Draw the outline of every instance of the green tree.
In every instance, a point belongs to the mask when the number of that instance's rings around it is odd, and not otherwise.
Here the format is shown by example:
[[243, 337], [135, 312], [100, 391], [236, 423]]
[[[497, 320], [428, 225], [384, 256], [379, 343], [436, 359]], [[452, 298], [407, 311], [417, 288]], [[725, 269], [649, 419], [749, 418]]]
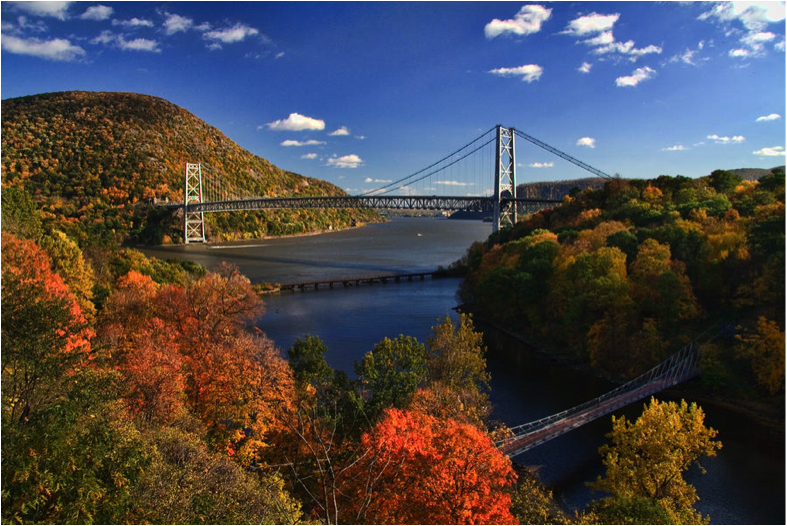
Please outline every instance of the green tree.
[[92, 319], [95, 314], [95, 308], [92, 302], [93, 296], [93, 286], [95, 282], [95, 274], [90, 264], [86, 262], [82, 252], [77, 244], [60, 231], [55, 231], [41, 238], [40, 245], [49, 255], [53, 271], [57, 273], [63, 280], [77, 300], [83, 312], [87, 317]]
[[648, 499], [662, 508], [669, 516], [671, 522], [677, 524], [707, 523], [709, 518], [704, 518], [692, 507], [698, 499], [695, 488], [684, 480], [682, 474], [702, 456], [714, 456], [722, 444], [714, 439], [718, 431], [704, 426], [704, 412], [695, 404], [668, 402], [662, 403], [652, 398], [636, 422], [630, 422], [624, 417], [618, 419], [613, 416], [613, 431], [607, 435], [612, 444], [605, 444], [600, 449], [606, 471], [605, 475], [589, 486], [594, 490], [607, 492], [620, 503], [642, 498]]
[[41, 216], [37, 206], [29, 194], [22, 188], [8, 186], [3, 188], [0, 197], [2, 204], [2, 230], [16, 235], [21, 238], [36, 240], [41, 236], [43, 232]]
[[362, 386], [370, 395], [366, 404], [367, 412], [372, 420], [387, 407], [404, 408], [418, 388], [427, 377], [426, 359], [426, 348], [413, 337], [401, 335], [393, 341], [387, 337], [375, 345], [374, 349], [366, 354], [361, 361], [355, 363], [355, 371], [358, 376]]
[[318, 336], [307, 335], [304, 339], [298, 338], [287, 351], [289, 363], [293, 371], [294, 378], [300, 386], [311, 384], [328, 382], [333, 376], [334, 371], [325, 360], [324, 355], [327, 351], [327, 347]]

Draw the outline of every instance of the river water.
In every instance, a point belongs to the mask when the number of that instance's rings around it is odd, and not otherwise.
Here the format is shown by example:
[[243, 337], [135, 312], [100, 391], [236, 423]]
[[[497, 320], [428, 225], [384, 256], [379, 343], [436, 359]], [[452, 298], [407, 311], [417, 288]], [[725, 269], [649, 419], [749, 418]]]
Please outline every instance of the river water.
[[[490, 223], [429, 218], [397, 218], [385, 224], [374, 224], [358, 229], [313, 236], [230, 243], [218, 246], [198, 245], [144, 249], [147, 255], [165, 259], [173, 257], [191, 259], [211, 269], [223, 260], [234, 263], [254, 282], [289, 282], [424, 271], [448, 265], [462, 256], [473, 241], [486, 239], [491, 231]], [[287, 293], [265, 297], [266, 313], [257, 324], [284, 352], [297, 338], [310, 334], [319, 336], [328, 347], [326, 358], [330, 365], [354, 375], [352, 365], [382, 339], [404, 334], [425, 342], [435, 324], [447, 315], [456, 321], [458, 279], [428, 280]], [[747, 418], [718, 408], [705, 406], [706, 424], [717, 429], [723, 446], [716, 457], [703, 460], [707, 475], [694, 468], [685, 476], [697, 489], [700, 499], [695, 507], [715, 524], [785, 524], [785, 446]], [[498, 332], [487, 330], [487, 360], [492, 379], [491, 383], [494, 418], [514, 426], [570, 408], [606, 392], [613, 386], [602, 380], [553, 363]], [[611, 429], [610, 417], [604, 417], [514, 458], [516, 462], [539, 467], [540, 476], [566, 508], [580, 508], [595, 496], [583, 484], [604, 473], [598, 449]], [[645, 402], [637, 402], [615, 414], [636, 418]]]

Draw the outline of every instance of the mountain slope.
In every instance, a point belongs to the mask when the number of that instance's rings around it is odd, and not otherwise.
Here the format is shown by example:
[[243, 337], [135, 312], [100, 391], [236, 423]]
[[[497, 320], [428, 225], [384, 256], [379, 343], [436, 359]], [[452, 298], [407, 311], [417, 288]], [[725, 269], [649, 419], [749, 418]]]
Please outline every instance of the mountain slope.
[[[176, 239], [179, 234], [173, 218], [144, 206], [152, 198], [182, 200], [184, 166], [186, 162], [201, 162], [206, 172], [222, 178], [225, 186], [235, 193], [274, 196], [344, 195], [343, 191], [327, 182], [288, 172], [241, 148], [222, 133], [187, 111], [161, 98], [131, 93], [60, 92], [2, 100], [2, 185], [21, 187], [31, 194], [44, 212], [44, 218], [82, 241], [98, 238], [116, 241], [160, 241], [166, 235]], [[348, 225], [354, 220], [370, 220], [369, 213], [342, 211], [284, 211], [209, 215], [209, 231], [214, 238], [255, 237], [270, 234], [294, 233]]]

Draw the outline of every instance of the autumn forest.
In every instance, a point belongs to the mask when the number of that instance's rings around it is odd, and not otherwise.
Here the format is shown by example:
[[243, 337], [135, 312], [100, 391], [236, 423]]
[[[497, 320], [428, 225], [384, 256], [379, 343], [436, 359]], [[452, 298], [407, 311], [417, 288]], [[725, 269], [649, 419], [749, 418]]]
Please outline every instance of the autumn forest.
[[[319, 335], [302, 338], [283, 351], [255, 326], [266, 305], [252, 283], [229, 263], [210, 270], [188, 261], [151, 259], [132, 247], [138, 243], [178, 242], [176, 229], [144, 199], [176, 195], [179, 167], [194, 150], [237, 176], [237, 184], [257, 184], [268, 195], [326, 194], [339, 189], [287, 172], [237, 147], [219, 132], [166, 101], [140, 95], [70, 93], [2, 101], [2, 519], [4, 523], [311, 524], [693, 524], [711, 521], [696, 510], [697, 491], [682, 478], [686, 470], [723, 447], [723, 435], [705, 424], [703, 409], [691, 400], [722, 404], [784, 427], [784, 167], [774, 168], [753, 180], [723, 169], [699, 179], [663, 176], [648, 180], [612, 180], [602, 187], [570, 190], [560, 206], [534, 214], [472, 246], [453, 269], [462, 273], [463, 314], [437, 322], [425, 343], [406, 335], [386, 337], [355, 362], [354, 375], [330, 367]], [[534, 347], [567, 364], [623, 382], [655, 365], [703, 331], [713, 330], [714, 339], [701, 350], [702, 378], [677, 392], [690, 402], [647, 401], [639, 418], [612, 417], [607, 442], [600, 450], [605, 474], [587, 482], [597, 497], [582, 509], [566, 509], [537, 478], [494, 446], [512, 432], [493, 419], [484, 341], [473, 320], [508, 326]], [[366, 212], [220, 214], [210, 225], [214, 239], [308, 232], [378, 219]]]

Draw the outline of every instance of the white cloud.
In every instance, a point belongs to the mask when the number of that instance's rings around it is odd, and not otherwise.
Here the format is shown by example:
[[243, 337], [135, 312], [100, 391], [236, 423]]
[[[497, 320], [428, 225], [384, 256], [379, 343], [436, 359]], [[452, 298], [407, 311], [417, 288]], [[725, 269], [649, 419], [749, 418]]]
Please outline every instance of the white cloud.
[[457, 186], [462, 187], [467, 186], [472, 183], [461, 182], [459, 181], [436, 181], [435, 184], [449, 186]]
[[354, 154], [352, 154], [339, 157], [333, 156], [327, 160], [327, 166], [333, 166], [339, 168], [357, 168], [363, 164], [362, 159], [358, 156]]
[[86, 54], [81, 47], [71, 44], [69, 40], [59, 38], [48, 40], [43, 40], [36, 38], [20, 38], [9, 35], [2, 35], [0, 42], [1, 42], [2, 49], [15, 54], [28, 55], [48, 60], [69, 62], [76, 60]]
[[121, 35], [117, 37], [117, 45], [121, 50], [138, 51], [153, 52], [157, 53], [161, 52], [158, 41], [142, 38], [138, 38], [128, 41]]
[[576, 145], [581, 146], [586, 146], [590, 148], [595, 148], [595, 139], [593, 138], [588, 137], [584, 137], [579, 139], [576, 143]]
[[522, 76], [522, 81], [530, 83], [539, 79], [543, 72], [543, 68], [541, 66], [532, 64], [511, 68], [499, 68], [488, 71], [489, 73], [504, 77], [513, 76]]
[[781, 41], [774, 44], [774, 48], [783, 52], [785, 51], [785, 40], [781, 40]]
[[67, 12], [69, 7], [72, 2], [68, 1], [24, 1], [22, 2], [11, 2], [10, 4], [17, 9], [28, 13], [35, 16], [52, 17], [62, 20], [67, 19]]
[[619, 18], [620, 14], [604, 15], [594, 13], [580, 17], [571, 21], [563, 32], [568, 34], [580, 36], [611, 30]]
[[782, 115], [775, 113], [773, 113], [766, 116], [757, 117], [756, 122], [771, 121], [780, 119]]
[[217, 30], [210, 30], [204, 33], [204, 38], [214, 42], [228, 44], [242, 41], [247, 38], [258, 34], [260, 32], [255, 28], [240, 23], [228, 28]]
[[188, 31], [193, 25], [193, 20], [183, 16], [175, 14], [166, 13], [166, 18], [164, 22], [164, 26], [166, 35], [171, 35], [180, 32]]
[[749, 50], [740, 48], [736, 49], [731, 49], [728, 53], [730, 57], [740, 58], [744, 58], [748, 57], [752, 54]]
[[317, 153], [309, 153], [301, 156], [302, 159], [311, 159], [309, 160], [315, 159], [319, 156], [318, 155]]
[[81, 19], [88, 20], [101, 21], [105, 20], [109, 18], [113, 12], [113, 8], [107, 6], [101, 5], [97, 5], [91, 6], [80, 16]]
[[554, 162], [546, 162], [544, 163], [537, 162], [529, 164], [529, 167], [536, 168], [550, 168], [554, 166]]
[[684, 151], [688, 149], [684, 147], [684, 146], [680, 144], [676, 144], [676, 145], [670, 147], [662, 148], [661, 151]]
[[602, 32], [595, 37], [590, 39], [584, 40], [583, 43], [592, 46], [603, 46], [611, 44], [615, 42], [614, 36], [611, 30]]
[[653, 45], [649, 45], [644, 48], [634, 48], [634, 41], [630, 40], [624, 43], [618, 42], [614, 42], [610, 44], [598, 47], [592, 51], [596, 54], [618, 53], [629, 56], [633, 60], [635, 60], [641, 56], [654, 53], [661, 54], [663, 48]]
[[299, 147], [304, 146], [311, 146], [322, 145], [327, 144], [323, 141], [313, 140], [302, 141], [292, 140], [286, 140], [279, 144], [286, 147], [293, 146]]
[[588, 62], [583, 62], [581, 66], [578, 69], [579, 72], [586, 73], [590, 73], [592, 66], [592, 64]]
[[713, 135], [708, 135], [707, 138], [712, 140], [718, 144], [735, 144], [743, 142], [746, 138], [743, 136], [735, 136], [731, 137], [725, 136], [719, 136], [715, 134]]
[[778, 2], [769, 2], [757, 3], [746, 1], [734, 1], [730, 2], [719, 2], [714, 5], [712, 9], [700, 15], [697, 19], [704, 20], [708, 20], [714, 18], [722, 22], [730, 22], [734, 20], [739, 20], [745, 27], [751, 31], [760, 31], [769, 25], [767, 24], [784, 21], [785, 17], [785, 7], [784, 3]]
[[364, 183], [381, 183], [379, 184], [386, 183], [391, 183], [392, 181], [393, 180], [373, 179], [369, 177], [365, 178]]
[[148, 27], [153, 27], [153, 22], [149, 20], [145, 19], [140, 19], [135, 17], [129, 20], [122, 20], [112, 19], [112, 26], [119, 26], [127, 28]]
[[766, 147], [756, 151], [751, 152], [756, 155], [767, 156], [784, 156], [785, 152], [784, 148], [780, 146], [776, 146], [772, 147]]
[[699, 50], [702, 50], [704, 43], [700, 42], [697, 50], [692, 50], [687, 48], [682, 54], [675, 55], [671, 57], [668, 61], [670, 63], [682, 62], [682, 63], [693, 66], [698, 66], [698, 61], [705, 61], [709, 59], [705, 58], [697, 59], [696, 56]]
[[629, 76], [618, 77], [615, 82], [617, 87], [633, 87], [638, 85], [638, 84], [655, 76], [656, 71], [649, 67], [646, 66], [642, 68], [638, 68]]
[[484, 31], [487, 39], [491, 39], [502, 34], [510, 33], [521, 36], [531, 34], [540, 31], [542, 24], [551, 17], [551, 10], [540, 5], [526, 5], [521, 7], [519, 11], [513, 19], [504, 20], [494, 19], [486, 25]]
[[282, 58], [285, 54], [285, 52], [280, 52], [276, 54], [274, 58], [277, 59]]
[[325, 127], [325, 121], [301, 115], [297, 113], [291, 113], [287, 119], [281, 120], [277, 120], [267, 124], [269, 129], [275, 131], [292, 131], [315, 130], [323, 130]]
[[346, 136], [350, 135], [350, 132], [346, 126], [342, 126], [327, 135], [332, 136]]
[[159, 53], [161, 50], [157, 41], [143, 38], [139, 38], [127, 41], [123, 35], [116, 35], [108, 30], [101, 32], [98, 36], [92, 39], [90, 43], [95, 44], [112, 45], [117, 48], [126, 51], [142, 51]]

